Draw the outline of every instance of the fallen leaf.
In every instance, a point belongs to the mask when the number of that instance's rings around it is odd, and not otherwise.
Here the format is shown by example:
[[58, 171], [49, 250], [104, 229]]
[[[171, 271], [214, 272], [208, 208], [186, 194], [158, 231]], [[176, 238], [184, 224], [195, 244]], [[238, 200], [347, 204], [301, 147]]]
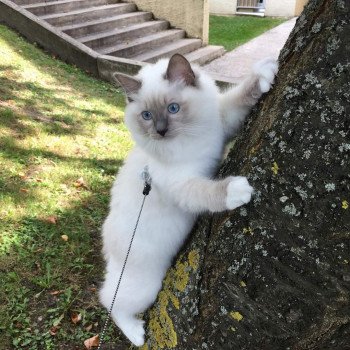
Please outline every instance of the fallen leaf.
[[93, 347], [97, 347], [99, 344], [99, 335], [96, 335], [84, 341], [84, 344], [85, 346], [88, 350], [92, 348]]
[[71, 317], [71, 321], [75, 324], [76, 324], [81, 321], [82, 317], [80, 313], [75, 312], [73, 313], [72, 313]]
[[45, 218], [44, 217], [44, 221], [45, 221], [52, 224], [56, 224], [57, 222], [57, 217], [55, 216], [49, 216]]
[[62, 236], [61, 234], [62, 241], [63, 239], [66, 243], [68, 241], [69, 237], [67, 235], [63, 234]]
[[27, 193], [29, 192], [29, 189], [23, 188], [22, 189], [21, 187], [20, 192]]
[[95, 287], [91, 287], [87, 289], [89, 289], [89, 291], [94, 292], [96, 292], [97, 288]]
[[78, 188], [81, 187], [85, 188], [87, 187], [85, 182], [83, 178], [84, 177], [81, 177], [74, 182], [74, 186]]
[[91, 323], [90, 325], [89, 325], [86, 327], [85, 328], [86, 331], [90, 332], [93, 326]]
[[56, 335], [58, 331], [58, 327], [54, 326], [52, 327], [51, 327], [49, 331], [50, 335], [55, 336], [56, 336]]
[[54, 296], [59, 295], [64, 292], [61, 290], [57, 290], [49, 292], [49, 294]]
[[19, 329], [23, 328], [23, 326], [20, 322], [16, 321], [14, 324], [15, 327]]

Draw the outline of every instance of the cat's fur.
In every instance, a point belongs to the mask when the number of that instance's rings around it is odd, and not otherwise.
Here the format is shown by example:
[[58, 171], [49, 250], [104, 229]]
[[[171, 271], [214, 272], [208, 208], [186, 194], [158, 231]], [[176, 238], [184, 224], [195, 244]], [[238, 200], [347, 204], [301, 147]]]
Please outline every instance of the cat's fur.
[[[144, 167], [148, 166], [152, 181], [152, 190], [146, 201], [117, 297], [112, 314], [113, 319], [131, 342], [138, 346], [144, 343], [143, 321], [135, 317], [153, 303], [161, 286], [163, 278], [173, 258], [180, 248], [191, 229], [199, 213], [207, 211], [216, 212], [233, 209], [250, 201], [252, 189], [245, 177], [232, 177], [216, 180], [211, 179], [221, 159], [225, 141], [236, 132], [246, 115], [262, 93], [269, 90], [277, 70], [276, 62], [270, 59], [259, 62], [249, 77], [236, 87], [220, 94], [213, 80], [198, 67], [193, 67], [180, 55], [175, 55], [169, 60], [162, 60], [155, 64], [144, 67], [135, 78], [116, 73], [116, 78], [125, 89], [128, 99], [125, 115], [125, 121], [136, 143], [120, 171], [112, 189], [110, 212], [103, 226], [103, 250], [107, 264], [105, 281], [100, 292], [100, 300], [106, 308], [110, 306], [142, 200], [143, 181], [140, 175]], [[167, 106], [171, 103], [178, 103], [181, 109], [175, 114], [168, 113]], [[152, 120], [144, 120], [141, 115], [142, 111], [151, 111]]]

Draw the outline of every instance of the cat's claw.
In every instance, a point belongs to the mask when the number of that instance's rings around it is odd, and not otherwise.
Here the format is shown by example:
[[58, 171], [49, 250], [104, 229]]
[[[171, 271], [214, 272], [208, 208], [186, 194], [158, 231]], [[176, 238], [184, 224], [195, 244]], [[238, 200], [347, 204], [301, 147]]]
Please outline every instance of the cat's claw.
[[232, 177], [232, 179], [229, 183], [227, 187], [227, 192], [226, 203], [227, 209], [231, 210], [249, 202], [251, 198], [254, 189], [250, 186], [246, 177], [238, 176], [236, 177]]
[[266, 58], [255, 63], [253, 67], [253, 71], [258, 77], [259, 85], [261, 92], [265, 93], [266, 92], [270, 90], [271, 86], [274, 82], [275, 75], [277, 74], [278, 70], [278, 65], [277, 61], [273, 58]]

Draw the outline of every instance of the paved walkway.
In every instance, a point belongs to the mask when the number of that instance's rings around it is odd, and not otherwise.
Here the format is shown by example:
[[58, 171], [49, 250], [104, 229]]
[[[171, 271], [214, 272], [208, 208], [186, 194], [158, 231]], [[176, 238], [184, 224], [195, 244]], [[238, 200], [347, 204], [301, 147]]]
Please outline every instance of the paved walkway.
[[221, 76], [232, 82], [239, 82], [245, 75], [249, 73], [254, 62], [267, 57], [274, 57], [277, 59], [280, 51], [284, 45], [289, 35], [295, 24], [296, 18], [293, 18], [289, 20], [257, 37], [228, 53], [206, 65], [204, 69], [212, 74], [215, 79], [216, 74]]

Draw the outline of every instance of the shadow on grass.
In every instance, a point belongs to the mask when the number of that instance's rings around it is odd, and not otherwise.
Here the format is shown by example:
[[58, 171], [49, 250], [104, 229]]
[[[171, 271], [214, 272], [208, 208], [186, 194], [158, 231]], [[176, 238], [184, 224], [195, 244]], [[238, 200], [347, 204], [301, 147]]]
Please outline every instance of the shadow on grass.
[[[1, 40], [19, 56], [19, 61], [12, 64], [0, 64], [0, 101], [16, 101], [17, 109], [13, 105], [6, 107], [18, 115], [34, 119], [41, 123], [41, 127], [49, 133], [61, 135], [72, 134], [82, 134], [86, 131], [81, 119], [88, 118], [90, 123], [94, 124], [95, 119], [111, 117], [107, 111], [94, 105], [90, 108], [74, 106], [75, 101], [71, 94], [78, 90], [80, 100], [95, 98], [107, 105], [124, 107], [125, 103], [123, 94], [110, 84], [101, 81], [87, 75], [81, 70], [58, 60], [54, 59], [23, 39], [19, 38], [17, 34], [0, 24]], [[50, 84], [48, 88], [32, 81], [20, 81], [23, 68], [19, 68], [27, 61], [39, 72], [49, 77]], [[112, 118], [110, 120], [114, 124], [121, 122], [120, 118], [116, 119]], [[63, 95], [68, 95], [70, 98], [65, 99]], [[73, 116], [79, 115], [79, 120]]]
[[[0, 138], [0, 152], [5, 165], [14, 164], [0, 170], [0, 190], [2, 198], [9, 198], [18, 206], [30, 208], [31, 203], [40, 205], [45, 209], [50, 198], [41, 198], [35, 186], [28, 192], [20, 192], [28, 184], [15, 170], [24, 164], [26, 170], [51, 162], [58, 166], [84, 170], [84, 174], [94, 174], [94, 187], [77, 189], [77, 196], [65, 207], [58, 206], [46, 214], [56, 217], [57, 222], [51, 223], [27, 209], [23, 217], [0, 218], [1, 234], [9, 234], [13, 238], [7, 252], [0, 257], [0, 278], [2, 286], [0, 290], [0, 349], [82, 349], [84, 340], [99, 332], [106, 312], [100, 307], [97, 296], [97, 288], [103, 277], [103, 261], [101, 253], [100, 229], [108, 210], [109, 194], [111, 179], [123, 161], [113, 158], [100, 159], [59, 154], [43, 149], [44, 146], [25, 149], [17, 141], [26, 136], [34, 136], [41, 131], [59, 136], [72, 135], [70, 142], [74, 143], [75, 135], [84, 134], [99, 122], [116, 124], [117, 120], [95, 103], [92, 108], [77, 108], [70, 100], [66, 100], [59, 95], [67, 87], [80, 92], [79, 98], [89, 98], [93, 96], [109, 104], [124, 105], [122, 94], [117, 97], [115, 88], [85, 75], [82, 71], [51, 58], [20, 38], [13, 32], [0, 25], [1, 38], [16, 52], [41, 72], [50, 74], [55, 84], [53, 88], [40, 85], [34, 82], [21, 80], [21, 73], [15, 65], [0, 66], [0, 129], [5, 132]], [[73, 324], [70, 317], [74, 311], [82, 314], [84, 319], [78, 324]], [[61, 115], [48, 116], [50, 103], [63, 111]], [[111, 324], [107, 335], [117, 343], [119, 334]], [[59, 319], [57, 335], [53, 335], [49, 332]], [[65, 181], [63, 171], [58, 182]], [[106, 177], [97, 176], [100, 169]], [[79, 121], [73, 118], [74, 113], [79, 115]], [[61, 239], [65, 234], [69, 240]], [[14, 347], [14, 341], [20, 342]]]
[[[29, 342], [27, 346], [15, 347], [22, 349], [42, 349], [47, 348], [62, 349], [82, 349], [83, 341], [100, 332], [106, 318], [106, 311], [98, 302], [98, 289], [103, 278], [104, 265], [101, 249], [100, 229], [107, 212], [109, 199], [106, 193], [111, 185], [105, 183], [99, 193], [91, 193], [80, 202], [65, 209], [52, 213], [57, 219], [56, 224], [28, 215], [17, 222], [12, 233], [17, 236], [8, 253], [0, 258], [0, 276], [3, 286], [0, 290], [0, 333], [1, 341], [7, 350], [11, 348], [11, 343], [20, 339], [21, 343]], [[128, 349], [129, 343], [115, 326], [112, 321], [107, 330], [106, 345]], [[77, 324], [72, 324], [71, 316], [75, 313], [82, 314], [83, 320]], [[53, 337], [50, 331], [57, 320], [59, 320], [57, 333]], [[67, 235], [68, 241], [62, 239], [62, 234]]]
[[[108, 201], [92, 195], [81, 205], [71, 208], [66, 211], [57, 213], [57, 223], [54, 225], [32, 217], [26, 217], [21, 220], [16, 231], [18, 239], [9, 252], [9, 259], [0, 258], [0, 276], [4, 284], [0, 292], [1, 308], [4, 312], [0, 315], [0, 322], [3, 328], [2, 345], [7, 344], [8, 349], [12, 348], [9, 343], [19, 338], [22, 344], [30, 342], [29, 346], [20, 346], [21, 349], [42, 349], [46, 348], [65, 349], [82, 349], [84, 340], [100, 332], [105, 316], [105, 311], [99, 304], [97, 291], [103, 276], [103, 260], [101, 254], [101, 243], [99, 233], [102, 222], [107, 210]], [[85, 316], [81, 323], [74, 325], [71, 320], [71, 315], [76, 312]], [[60, 318], [58, 333], [54, 336], [49, 334], [54, 322]], [[115, 328], [111, 326], [108, 331], [108, 336], [117, 340], [119, 336]], [[69, 238], [66, 243], [61, 237], [64, 232]], [[39, 331], [40, 337], [35, 337], [35, 331]]]
[[[39, 125], [45, 131], [50, 134], [62, 135], [73, 134], [84, 134], [84, 127], [80, 120], [75, 120], [72, 116], [76, 113], [87, 113], [86, 111], [75, 107], [67, 101], [61, 98], [55, 97], [55, 90], [44, 88], [32, 82], [18, 82], [4, 77], [0, 77], [0, 90], [2, 103], [1, 106], [7, 110], [6, 115], [8, 118], [11, 110], [12, 112], [12, 126], [16, 132], [16, 124], [14, 119], [20, 117], [21, 119], [34, 120], [40, 123], [34, 127], [37, 128]], [[51, 105], [64, 111], [61, 115], [47, 116], [45, 112]], [[0, 109], [0, 126], [4, 125], [11, 127], [8, 119]], [[23, 134], [32, 134], [34, 126], [27, 124], [21, 126]], [[16, 105], [6, 102], [7, 101], [16, 101]], [[52, 112], [49, 109], [48, 113]], [[88, 113], [95, 113], [90, 111]]]
[[[13, 161], [22, 163], [26, 165], [28, 170], [31, 166], [35, 166], [35, 160], [38, 156], [43, 164], [45, 160], [53, 162], [67, 162], [72, 169], [86, 168], [102, 170], [105, 175], [110, 176], [115, 175], [117, 171], [122, 164], [123, 160], [110, 158], [99, 159], [78, 157], [64, 156], [53, 152], [40, 149], [26, 149], [18, 146], [11, 139], [4, 137], [0, 138], [1, 154], [3, 158]], [[36, 188], [31, 186], [30, 185], [30, 190], [22, 190], [28, 188], [28, 184], [20, 175], [15, 175], [10, 171], [3, 167], [0, 171], [1, 176], [0, 187], [1, 197], [4, 198], [7, 196], [11, 197], [14, 203], [23, 205], [26, 202], [39, 201], [40, 199]], [[105, 190], [109, 190], [110, 185], [109, 180], [108, 181], [108, 188]], [[61, 178], [61, 182], [64, 183], [65, 178]]]

